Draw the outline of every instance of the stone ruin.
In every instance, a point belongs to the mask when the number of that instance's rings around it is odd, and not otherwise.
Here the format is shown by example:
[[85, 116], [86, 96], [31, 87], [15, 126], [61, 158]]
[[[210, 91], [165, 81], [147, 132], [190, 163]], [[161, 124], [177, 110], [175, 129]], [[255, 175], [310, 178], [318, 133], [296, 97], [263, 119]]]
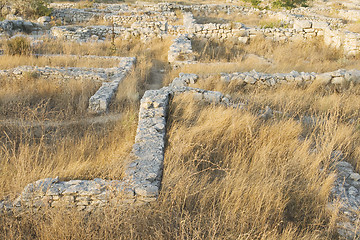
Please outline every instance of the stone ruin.
[[233, 81], [244, 84], [255, 84], [257, 83], [270, 86], [274, 86], [276, 84], [283, 83], [287, 84], [292, 83], [296, 83], [299, 85], [303, 85], [310, 84], [314, 82], [324, 85], [330, 85], [328, 84], [337, 85], [356, 84], [360, 82], [360, 70], [345, 70], [341, 69], [333, 72], [322, 73], [306, 72], [301, 72], [293, 71], [289, 73], [280, 73], [270, 74], [253, 71], [249, 72], [226, 73], [222, 73], [220, 80], [226, 83]]
[[[246, 44], [252, 39], [258, 36], [262, 36], [273, 41], [305, 41], [310, 38], [322, 36], [326, 45], [336, 48], [342, 48], [347, 56], [360, 54], [360, 34], [344, 30], [346, 19], [332, 18], [311, 12], [314, 8], [302, 8], [289, 11], [277, 12], [227, 4], [191, 5], [185, 5], [170, 3], [163, 3], [153, 4], [139, 3], [131, 5], [123, 4], [93, 4], [93, 8], [76, 9], [74, 4], [55, 4], [51, 5], [53, 9], [52, 18], [40, 18], [37, 23], [20, 20], [15, 20], [10, 15], [7, 20], [0, 22], [0, 31], [4, 34], [14, 35], [18, 32], [30, 33], [31, 37], [40, 36], [46, 36], [75, 41], [103, 41], [112, 37], [128, 39], [134, 37], [139, 37], [144, 41], [154, 38], [164, 38], [170, 36], [177, 38], [187, 34], [188, 38], [196, 37], [207, 39], [217, 39], [221, 41], [230, 39]], [[204, 15], [213, 13], [236, 14], [245, 16], [256, 14], [262, 17], [268, 17], [279, 20], [284, 27], [271, 28], [249, 27], [239, 22], [198, 24], [192, 13], [200, 13]], [[352, 14], [355, 21], [359, 20], [360, 16]], [[80, 24], [89, 22], [95, 25], [85, 26]], [[61, 26], [52, 26], [58, 22], [67, 25]]]
[[[162, 3], [154, 4], [138, 3], [133, 5], [121, 4], [95, 4], [90, 9], [76, 9], [73, 3], [53, 3], [53, 19], [67, 25], [53, 27], [50, 18], [40, 18], [36, 24], [19, 19], [14, 20], [8, 19], [0, 22], [0, 29], [3, 35], [11, 36], [17, 33], [27, 33], [29, 38], [34, 40], [44, 37], [57, 38], [72, 41], [104, 41], [112, 36], [127, 39], [133, 37], [138, 37], [145, 42], [152, 38], [173, 37], [173, 43], [168, 52], [168, 62], [175, 68], [187, 64], [198, 63], [191, 45], [191, 38], [216, 39], [222, 41], [230, 39], [246, 44], [259, 35], [274, 41], [285, 41], [306, 40], [313, 37], [323, 36], [326, 45], [344, 49], [345, 55], [360, 55], [360, 34], [342, 30], [344, 23], [343, 19], [331, 18], [316, 14], [315, 10], [302, 8], [279, 13], [271, 11], [225, 4], [195, 5], [183, 5], [171, 3]], [[73, 207], [79, 210], [90, 211], [101, 206], [132, 206], [143, 205], [157, 200], [161, 187], [165, 146], [167, 114], [171, 96], [190, 92], [195, 100], [218, 104], [240, 110], [247, 107], [245, 103], [233, 103], [230, 98], [218, 92], [189, 87], [196, 82], [199, 76], [181, 73], [169, 86], [156, 90], [147, 90], [141, 100], [138, 125], [134, 144], [126, 165], [124, 179], [108, 180], [101, 179], [60, 181], [58, 177], [42, 179], [27, 185], [15, 201], [0, 200], [0, 212], [4, 213], [21, 211], [25, 209], [34, 209], [63, 206]], [[103, 83], [101, 87], [89, 100], [89, 112], [97, 114], [106, 113], [112, 99], [123, 80], [136, 65], [136, 57], [116, 57], [82, 56], [86, 58], [107, 58], [120, 62], [116, 68], [67, 68], [33, 67], [23, 66], [8, 70], [0, 70], [0, 76], [16, 79], [29, 71], [45, 78], [57, 78], [63, 81], [70, 78], [78, 80], [84, 78]], [[358, 222], [358, 207], [360, 203], [360, 176], [346, 160], [341, 152], [333, 152], [332, 161], [337, 173], [329, 204], [329, 209], [339, 209], [341, 220], [338, 224], [338, 231], [340, 235], [349, 239], [360, 237], [360, 232], [357, 228]], [[337, 85], [356, 84], [360, 82], [360, 70], [341, 70], [325, 73], [315, 73], [297, 72], [268, 74], [254, 71], [248, 72], [222, 73], [217, 75], [222, 82], [227, 83], [234, 81], [243, 84], [261, 84], [272, 87], [278, 84], [296, 84], [301, 86], [315, 82], [325, 85]], [[210, 13], [219, 12], [230, 14], [235, 12], [246, 16], [254, 13], [275, 18], [292, 27], [270, 28], [248, 27], [238, 22], [221, 24], [217, 23], [198, 24], [192, 12]], [[259, 117], [266, 119], [274, 113], [268, 108], [259, 112]], [[347, 18], [359, 20], [358, 12], [348, 11]], [[105, 25], [82, 26], [88, 22], [105, 22]]]
[[118, 67], [116, 68], [117, 70], [116, 74], [112, 75], [111, 82], [103, 82], [101, 87], [99, 89], [89, 100], [89, 111], [96, 113], [101, 113], [106, 112], [109, 104], [112, 98], [116, 92], [121, 82], [126, 76], [132, 68], [136, 61], [136, 58], [125, 58], [121, 60], [121, 61]]
[[[137, 132], [134, 143], [125, 172], [125, 177], [121, 180], [104, 180], [99, 178], [92, 180], [81, 180], [59, 181], [59, 178], [47, 178], [28, 184], [20, 195], [14, 202], [4, 201], [0, 202], [0, 212], [20, 211], [26, 208], [37, 209], [47, 207], [67, 206], [82, 210], [90, 211], [97, 207], [108, 206], [132, 206], [142, 205], [157, 200], [161, 189], [161, 181], [162, 177], [165, 146], [167, 110], [168, 110], [170, 97], [176, 95], [190, 92], [197, 101], [205, 101], [209, 103], [222, 105], [240, 110], [246, 108], [246, 104], [232, 102], [229, 98], [218, 92], [210, 91], [189, 87], [187, 85], [196, 83], [198, 76], [194, 74], [180, 74], [168, 87], [164, 87], [158, 90], [147, 90], [141, 100]], [[337, 173], [328, 208], [332, 210], [338, 207], [342, 221], [338, 223], [338, 230], [339, 234], [350, 239], [360, 235], [357, 228], [358, 220], [358, 206], [360, 202], [360, 176], [349, 163], [345, 161], [342, 152], [335, 151], [331, 157]], [[259, 117], [263, 117], [267, 110], [259, 112]]]

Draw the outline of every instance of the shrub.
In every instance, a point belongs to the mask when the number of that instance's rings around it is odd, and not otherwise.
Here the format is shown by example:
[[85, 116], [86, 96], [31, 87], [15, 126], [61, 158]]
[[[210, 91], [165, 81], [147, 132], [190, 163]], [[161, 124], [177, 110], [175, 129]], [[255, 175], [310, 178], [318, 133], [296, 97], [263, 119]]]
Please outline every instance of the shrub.
[[289, 9], [301, 6], [302, 7], [306, 7], [310, 0], [277, 0], [272, 3], [274, 7], [284, 7], [288, 9]]
[[6, 41], [4, 49], [5, 53], [9, 55], [30, 55], [31, 53], [31, 47], [30, 42], [27, 38], [23, 37], [16, 37]]
[[254, 7], [258, 7], [261, 2], [260, 0], [243, 0], [246, 2], [252, 3], [250, 4]]
[[92, 0], [85, 0], [87, 1], [82, 1], [77, 3], [76, 8], [83, 9], [88, 8], [92, 8], [93, 6], [94, 1]]
[[43, 16], [49, 16], [51, 13], [51, 9], [47, 7], [50, 1], [51, 0], [0, 0], [0, 7], [2, 8], [6, 7], [6, 5], [11, 7], [15, 12], [15, 14], [30, 18], [37, 18]]

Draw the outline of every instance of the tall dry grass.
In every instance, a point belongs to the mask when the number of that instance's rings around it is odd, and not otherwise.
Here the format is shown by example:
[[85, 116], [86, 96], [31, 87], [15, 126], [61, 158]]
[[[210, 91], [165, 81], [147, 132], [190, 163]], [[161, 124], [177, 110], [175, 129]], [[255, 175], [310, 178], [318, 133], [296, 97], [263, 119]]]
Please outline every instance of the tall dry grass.
[[26, 56], [22, 55], [18, 56], [0, 55], [0, 69], [8, 69], [13, 68], [24, 65], [31, 66], [43, 67], [47, 66], [52, 67], [77, 67], [100, 68], [110, 68], [118, 66], [119, 61], [112, 59], [103, 59], [99, 58], [95, 59], [72, 56]]
[[[265, 122], [256, 117], [258, 112], [232, 109], [195, 102], [190, 94], [174, 98], [171, 104], [165, 158], [164, 172], [161, 194], [158, 201], [144, 207], [101, 209], [91, 214], [73, 211], [69, 209], [47, 210], [43, 212], [23, 214], [17, 218], [6, 216], [0, 216], [0, 237], [7, 239], [186, 239], [337, 239], [334, 224], [337, 216], [326, 210], [327, 200], [333, 179], [330, 174], [330, 157], [332, 150], [339, 149], [346, 151], [346, 147], [350, 140], [339, 136], [342, 132], [340, 128], [334, 130], [331, 120], [308, 132], [301, 123], [291, 119], [273, 119]], [[315, 147], [318, 151], [309, 151]]]
[[[359, 62], [357, 57], [351, 58], [346, 58], [343, 54], [341, 50], [331, 49], [323, 44], [322, 38], [314, 38], [313, 40], [285, 42], [276, 42], [259, 37], [251, 40], [249, 44], [243, 44], [234, 42], [230, 40], [224, 42], [220, 42], [216, 40], [206, 41], [199, 39], [192, 40], [193, 45], [193, 49], [197, 55], [197, 60], [201, 62], [230, 62], [239, 63], [231, 68], [227, 67], [227, 65], [223, 66], [224, 70], [231, 71], [249, 71], [253, 69], [259, 71], [272, 73], [277, 72], [289, 72], [294, 70], [308, 72], [326, 72], [344, 68], [349, 69], [359, 68]], [[197, 69], [196, 65], [191, 66], [186, 66], [186, 68], [191, 68], [192, 71], [201, 71], [201, 69]], [[217, 68], [221, 68], [220, 64]]]
[[23, 119], [31, 118], [50, 119], [67, 119], [86, 114], [88, 104], [88, 100], [97, 90], [101, 84], [93, 81], [81, 81], [73, 79], [70, 79], [62, 81], [51, 79], [45, 79], [44, 77], [38, 76], [30, 72], [17, 79], [7, 78], [2, 78], [0, 80], [2, 87], [0, 91], [0, 111], [2, 119], [16, 118]]
[[38, 45], [34, 46], [34, 52], [42, 54], [58, 54], [83, 55], [113, 56], [129, 57], [133, 57], [138, 55], [147, 49], [151, 49], [160, 42], [164, 43], [170, 41], [167, 39], [162, 40], [158, 39], [154, 39], [153, 42], [149, 42], [144, 45], [139, 37], [134, 37], [129, 39], [119, 38], [115, 38], [114, 42], [115, 50], [114, 50], [112, 42], [109, 35], [109, 38], [102, 42], [76, 42], [57, 40], [49, 39], [45, 38], [43, 43]]
[[[120, 83], [116, 97], [112, 100], [108, 115], [100, 116], [93, 116], [87, 112], [88, 100], [102, 84], [86, 80], [80, 81], [72, 79], [61, 81], [50, 79], [46, 79], [30, 72], [20, 78], [1, 78], [2, 88], [0, 92], [0, 111], [2, 118], [0, 124], [3, 134], [0, 140], [1, 177], [0, 199], [6, 196], [14, 196], [19, 193], [26, 184], [41, 178], [59, 176], [63, 179], [91, 179], [97, 177], [112, 179], [121, 179], [124, 160], [130, 151], [135, 137], [139, 99], [150, 83], [157, 81], [161, 83], [161, 79], [153, 79], [152, 72], [158, 68], [163, 67], [167, 54], [165, 46], [171, 41], [162, 40], [152, 42], [151, 48], [137, 43], [136, 49], [123, 50], [137, 58], [137, 65], [125, 79]], [[90, 49], [91, 45], [83, 45]], [[99, 62], [95, 59], [94, 66]], [[74, 52], [65, 52], [69, 54]]]
[[24, 122], [0, 127], [2, 134], [0, 141], [0, 163], [2, 167], [0, 169], [0, 198], [11, 197], [17, 196], [28, 183], [44, 178], [59, 176], [61, 180], [80, 179], [92, 179], [98, 177], [109, 179], [121, 179], [123, 172], [123, 167], [124, 161], [131, 149], [135, 135], [137, 119], [137, 114], [135, 110], [130, 109], [123, 111], [120, 120], [107, 122], [106, 118], [100, 121], [94, 123], [88, 122], [81, 122], [64, 125], [41, 125], [30, 126]]
[[248, 103], [259, 108], [263, 108], [267, 105], [280, 111], [289, 112], [300, 115], [318, 115], [325, 114], [329, 112], [338, 112], [341, 117], [348, 120], [352, 119], [356, 119], [360, 116], [358, 110], [360, 106], [357, 100], [360, 93], [360, 86], [351, 84], [347, 87], [341, 86], [324, 86], [316, 82], [302, 86], [295, 84], [279, 84], [274, 87], [269, 87], [261, 84], [251, 85], [246, 85], [241, 81], [231, 81], [228, 83], [221, 81], [219, 75], [201, 78], [194, 86], [199, 88], [222, 92], [231, 96], [233, 100]]
[[247, 27], [268, 26], [272, 23], [272, 26], [275, 26], [280, 27], [281, 25], [279, 21], [273, 18], [266, 16], [262, 15], [260, 12], [256, 13], [249, 14], [233, 13], [229, 14], [223, 11], [207, 13], [205, 14], [201, 12], [194, 11], [193, 13], [197, 23], [200, 24], [216, 23], [220, 24], [229, 23], [241, 23], [247, 26]]
[[[305, 116], [317, 119], [317, 124], [327, 124], [338, 131], [336, 135], [345, 142], [352, 143], [347, 146], [345, 153], [349, 156], [348, 160], [359, 170], [360, 166], [359, 144], [360, 130], [357, 120], [360, 116], [358, 99], [360, 92], [360, 87], [356, 85], [351, 85], [346, 88], [333, 86], [331, 87], [325, 87], [315, 82], [307, 86], [298, 87], [296, 84], [290, 85], [285, 84], [274, 87], [270, 87], [261, 85], [249, 86], [239, 82], [233, 81], [229, 83], [224, 83], [220, 81], [219, 77], [210, 77], [201, 79], [194, 86], [199, 88], [217, 91], [230, 95], [233, 100], [239, 102], [247, 103], [250, 109], [257, 111], [263, 109], [267, 106], [274, 110], [282, 112], [278, 117], [287, 119], [291, 118], [296, 119], [301, 119]], [[320, 126], [314, 125], [307, 132], [315, 131]], [[324, 133], [324, 137], [329, 137]]]

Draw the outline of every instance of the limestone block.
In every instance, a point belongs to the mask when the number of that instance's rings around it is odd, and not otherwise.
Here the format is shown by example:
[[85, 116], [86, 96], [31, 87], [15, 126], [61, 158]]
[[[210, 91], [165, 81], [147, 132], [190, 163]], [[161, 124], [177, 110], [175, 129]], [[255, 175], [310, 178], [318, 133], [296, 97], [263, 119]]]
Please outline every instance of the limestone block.
[[329, 23], [328, 22], [320, 21], [313, 21], [312, 24], [312, 28], [317, 29], [324, 29], [329, 27]]
[[239, 37], [238, 39], [240, 43], [246, 44], [249, 43], [250, 39], [250, 37]]
[[253, 77], [248, 75], [248, 76], [245, 77], [244, 82], [245, 82], [249, 84], [255, 84], [257, 80]]
[[345, 83], [346, 81], [344, 77], [336, 77], [332, 78], [331, 82], [332, 84], [341, 85]]
[[312, 23], [310, 21], [306, 20], [295, 20], [294, 23], [294, 29], [298, 30], [302, 30], [305, 29], [310, 28], [312, 27]]
[[321, 84], [327, 85], [328, 84], [329, 84], [332, 78], [332, 75], [328, 73], [323, 73], [325, 74], [321, 74], [317, 75], [315, 81]]

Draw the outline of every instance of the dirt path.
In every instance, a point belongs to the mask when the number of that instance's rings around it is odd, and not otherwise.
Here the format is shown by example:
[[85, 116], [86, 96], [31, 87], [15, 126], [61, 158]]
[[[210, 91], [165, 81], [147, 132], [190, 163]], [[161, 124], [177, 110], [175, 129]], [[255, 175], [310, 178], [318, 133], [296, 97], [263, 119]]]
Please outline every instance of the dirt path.
[[158, 60], [153, 60], [153, 66], [150, 71], [150, 77], [146, 87], [147, 90], [154, 90], [162, 88], [163, 84], [163, 80], [166, 74], [166, 63], [163, 62]]

